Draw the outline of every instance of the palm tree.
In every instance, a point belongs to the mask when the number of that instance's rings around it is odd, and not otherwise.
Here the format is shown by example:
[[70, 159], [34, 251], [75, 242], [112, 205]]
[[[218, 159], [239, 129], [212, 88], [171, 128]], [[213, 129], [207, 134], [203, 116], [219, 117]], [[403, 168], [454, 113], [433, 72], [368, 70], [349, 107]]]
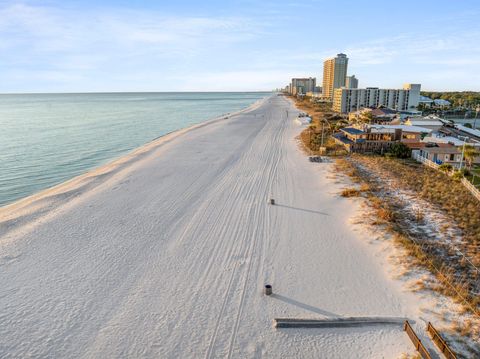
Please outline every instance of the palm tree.
[[469, 169], [471, 169], [474, 159], [478, 156], [480, 156], [480, 153], [474, 146], [470, 145], [466, 145], [464, 151], [464, 157]]

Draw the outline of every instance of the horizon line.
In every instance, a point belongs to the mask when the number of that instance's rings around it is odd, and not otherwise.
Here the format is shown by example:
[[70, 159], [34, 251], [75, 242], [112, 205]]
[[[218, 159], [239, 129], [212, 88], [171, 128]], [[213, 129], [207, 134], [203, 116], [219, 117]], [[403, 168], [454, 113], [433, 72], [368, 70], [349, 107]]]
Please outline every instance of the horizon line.
[[256, 93], [279, 92], [275, 90], [253, 90], [235, 91], [231, 91], [226, 90], [222, 91], [91, 91], [69, 92], [0, 92], [0, 95], [29, 95], [52, 94], [56, 95], [67, 94], [109, 94], [132, 93], [193, 93]]

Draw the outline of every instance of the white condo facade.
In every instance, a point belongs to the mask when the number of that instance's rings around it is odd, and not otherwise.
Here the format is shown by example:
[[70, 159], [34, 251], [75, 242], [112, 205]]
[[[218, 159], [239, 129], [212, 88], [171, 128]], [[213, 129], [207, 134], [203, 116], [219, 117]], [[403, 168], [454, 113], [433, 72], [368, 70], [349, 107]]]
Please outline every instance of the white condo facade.
[[342, 87], [334, 90], [333, 105], [333, 110], [342, 113], [346, 113], [358, 110], [364, 108], [377, 108], [382, 106], [400, 111], [406, 111], [415, 109], [418, 105], [419, 101], [421, 84], [405, 84], [403, 89], [389, 89], [369, 88], [363, 89]]

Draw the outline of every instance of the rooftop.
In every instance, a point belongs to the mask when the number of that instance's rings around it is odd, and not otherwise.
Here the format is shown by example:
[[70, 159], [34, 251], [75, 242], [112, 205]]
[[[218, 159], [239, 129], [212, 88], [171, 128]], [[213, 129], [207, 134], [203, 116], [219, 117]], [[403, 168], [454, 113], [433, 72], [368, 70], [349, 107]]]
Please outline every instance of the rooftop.
[[443, 154], [457, 154], [462, 152], [459, 148], [449, 144], [443, 143], [420, 142], [410, 143], [406, 142], [405, 145], [412, 149], [421, 149], [427, 152], [431, 152]]
[[440, 99], [436, 99], [432, 101], [437, 105], [446, 106], [450, 106], [451, 104], [448, 100]]
[[409, 119], [406, 123], [408, 122], [411, 126], [421, 125], [426, 126], [441, 126], [444, 124], [443, 122], [439, 120], [429, 119]]
[[480, 137], [480, 130], [474, 129], [472, 129], [468, 127], [464, 126], [460, 124], [455, 124], [455, 128], [456, 128], [461, 131], [464, 132], [468, 133], [476, 137]]
[[341, 133], [337, 133], [333, 135], [334, 138], [345, 144], [352, 144], [355, 143], [346, 137]]
[[397, 111], [387, 108], [377, 108], [372, 110], [372, 115], [375, 116], [396, 115], [397, 113]]
[[352, 127], [344, 127], [346, 128], [342, 128], [341, 131], [354, 135], [364, 134], [365, 132], [359, 129]]
[[368, 125], [372, 128], [381, 129], [391, 129], [395, 130], [396, 129], [401, 129], [403, 133], [404, 132], [417, 133], [429, 133], [433, 131], [430, 129], [418, 126], [404, 125]]
[[458, 148], [454, 146], [445, 147], [443, 146], [428, 146], [428, 143], [423, 149], [424, 151], [429, 152], [434, 152], [442, 154], [456, 154], [461, 153], [461, 150]]
[[420, 95], [419, 98], [419, 102], [427, 103], [431, 103], [434, 101], [428, 97]]
[[436, 136], [428, 136], [423, 139], [424, 142], [443, 143], [448, 143], [452, 144], [456, 146], [460, 146], [463, 145], [463, 140], [461, 140], [455, 137], [451, 136], [442, 136], [444, 137]]

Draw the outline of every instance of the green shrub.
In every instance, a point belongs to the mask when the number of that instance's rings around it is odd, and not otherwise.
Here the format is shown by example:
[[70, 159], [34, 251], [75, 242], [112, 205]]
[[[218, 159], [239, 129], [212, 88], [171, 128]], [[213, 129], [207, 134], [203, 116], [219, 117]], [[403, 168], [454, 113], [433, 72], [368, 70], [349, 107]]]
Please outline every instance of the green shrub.
[[452, 178], [453, 179], [459, 181], [465, 176], [463, 175], [462, 171], [457, 170], [453, 173]]
[[450, 172], [453, 168], [454, 167], [450, 164], [446, 163], [442, 164], [441, 164], [438, 169], [443, 172], [446, 173]]
[[411, 155], [411, 151], [409, 147], [403, 143], [401, 142], [397, 142], [392, 145], [389, 152], [395, 157], [398, 158], [409, 158]]

